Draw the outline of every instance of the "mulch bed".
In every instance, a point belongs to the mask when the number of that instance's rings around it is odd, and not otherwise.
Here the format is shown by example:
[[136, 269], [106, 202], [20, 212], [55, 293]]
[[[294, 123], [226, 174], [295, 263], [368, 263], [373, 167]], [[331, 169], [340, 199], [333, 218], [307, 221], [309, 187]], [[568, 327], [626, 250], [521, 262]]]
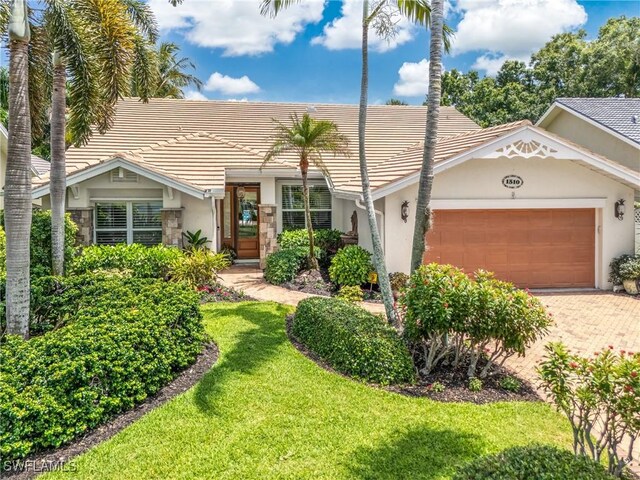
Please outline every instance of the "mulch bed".
[[217, 361], [219, 353], [218, 347], [213, 342], [205, 345], [203, 352], [198, 356], [195, 363], [182, 372], [170, 383], [164, 387], [155, 395], [146, 399], [143, 403], [128, 411], [121, 414], [70, 444], [55, 450], [42, 452], [26, 458], [16, 463], [23, 466], [23, 470], [0, 471], [0, 477], [15, 480], [24, 480], [34, 478], [41, 473], [52, 470], [73, 471], [73, 463], [67, 463], [72, 459], [93, 447], [107, 440], [152, 410], [184, 392], [197, 383], [211, 368]]
[[[507, 368], [495, 366], [493, 375], [483, 380], [483, 389], [478, 392], [473, 392], [468, 389], [468, 380], [466, 376], [466, 367], [455, 371], [444, 369], [435, 372], [424, 378], [419, 378], [417, 383], [413, 385], [382, 386], [368, 383], [369, 386], [412, 397], [427, 397], [435, 401], [448, 402], [468, 402], [478, 404], [484, 404], [503, 401], [543, 401], [534, 388], [529, 382], [519, 377]], [[297, 350], [324, 369], [348, 379], [358, 381], [349, 376], [335, 370], [327, 363], [295, 338], [291, 331], [293, 315], [288, 315], [285, 320], [287, 336]], [[500, 380], [506, 376], [515, 377], [522, 385], [518, 393], [506, 391], [500, 385]], [[441, 382], [446, 388], [443, 392], [435, 392], [428, 387], [435, 382]]]
[[[296, 276], [292, 281], [283, 283], [280, 286], [289, 290], [321, 296], [332, 297], [337, 293], [337, 287], [331, 282], [327, 268], [320, 268], [319, 270], [313, 271], [303, 271]], [[363, 290], [364, 302], [371, 303], [377, 303], [381, 304], [382, 300], [376, 286], [366, 285]]]

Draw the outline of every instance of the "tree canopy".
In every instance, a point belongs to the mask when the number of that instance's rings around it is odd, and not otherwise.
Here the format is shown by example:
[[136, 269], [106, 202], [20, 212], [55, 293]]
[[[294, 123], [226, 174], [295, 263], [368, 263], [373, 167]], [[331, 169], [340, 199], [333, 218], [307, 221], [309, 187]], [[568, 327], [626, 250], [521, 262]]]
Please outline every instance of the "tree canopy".
[[597, 38], [589, 42], [585, 30], [556, 35], [537, 52], [533, 54], [528, 65], [522, 61], [509, 60], [504, 63], [495, 77], [481, 77], [477, 71], [461, 72], [455, 69], [445, 72], [442, 81], [442, 105], [454, 106], [460, 111], [484, 127], [526, 119], [535, 122], [557, 97], [609, 97], [623, 95], [630, 97], [640, 97], [640, 17], [621, 17], [610, 19], [601, 27]]

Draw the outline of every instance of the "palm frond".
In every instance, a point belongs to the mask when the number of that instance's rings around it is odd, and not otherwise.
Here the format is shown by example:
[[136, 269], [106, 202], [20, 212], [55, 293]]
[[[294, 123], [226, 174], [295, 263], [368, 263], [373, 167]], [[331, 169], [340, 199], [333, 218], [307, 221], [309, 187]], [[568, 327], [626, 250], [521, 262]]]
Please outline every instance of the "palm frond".
[[138, 0], [120, 0], [126, 7], [130, 18], [133, 24], [138, 30], [149, 42], [154, 43], [157, 41], [158, 35], [158, 28], [154, 13], [149, 4]]
[[260, 7], [260, 11], [261, 15], [265, 16], [269, 16], [273, 18], [277, 16], [280, 11], [285, 9], [292, 5], [296, 4], [301, 3], [301, 0], [263, 0]]
[[152, 96], [157, 82], [157, 58], [155, 50], [152, 45], [141, 36], [137, 35], [135, 41], [135, 54], [131, 73], [132, 95], [140, 97], [145, 103]]
[[[431, 8], [429, 0], [395, 0], [399, 11], [403, 15], [408, 18], [411, 22], [416, 23], [427, 28], [429, 28], [431, 24]], [[451, 51], [451, 43], [455, 33], [453, 29], [445, 23], [443, 29], [443, 34], [444, 48], [447, 53]]]

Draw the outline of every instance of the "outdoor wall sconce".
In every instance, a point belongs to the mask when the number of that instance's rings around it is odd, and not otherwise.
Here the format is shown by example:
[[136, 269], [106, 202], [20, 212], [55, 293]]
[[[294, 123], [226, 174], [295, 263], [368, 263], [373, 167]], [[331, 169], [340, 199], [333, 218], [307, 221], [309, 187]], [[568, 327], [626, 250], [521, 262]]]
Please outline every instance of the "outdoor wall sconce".
[[408, 201], [404, 201], [401, 206], [401, 219], [406, 223], [409, 216], [409, 203]]
[[625, 207], [625, 203], [624, 199], [620, 199], [615, 203], [615, 207], [614, 212], [615, 216], [618, 220], [622, 221], [625, 213], [626, 208]]

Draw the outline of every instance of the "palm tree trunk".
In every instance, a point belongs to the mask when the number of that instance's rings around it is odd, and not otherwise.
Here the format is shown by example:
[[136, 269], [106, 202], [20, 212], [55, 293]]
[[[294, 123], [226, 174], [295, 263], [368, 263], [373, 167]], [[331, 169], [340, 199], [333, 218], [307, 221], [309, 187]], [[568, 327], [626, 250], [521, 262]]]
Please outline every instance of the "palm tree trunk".
[[426, 245], [426, 235], [431, 227], [432, 219], [432, 211], [430, 206], [434, 173], [434, 157], [438, 132], [439, 112], [441, 97], [442, 54], [443, 46], [443, 0], [431, 0], [431, 30], [429, 76], [427, 123], [425, 133], [422, 167], [420, 175], [411, 260], [411, 271], [416, 270], [422, 263]]
[[362, 43], [362, 62], [361, 91], [359, 109], [359, 121], [358, 128], [360, 172], [362, 184], [362, 192], [372, 239], [374, 266], [378, 274], [378, 280], [388, 321], [397, 327], [393, 295], [387, 270], [375, 213], [368, 174], [365, 146], [368, 87], [368, 40], [369, 18], [369, 1], [365, 0], [363, 4]]
[[64, 271], [65, 227], [64, 217], [65, 213], [65, 197], [66, 189], [65, 166], [65, 141], [66, 85], [66, 72], [64, 63], [59, 54], [54, 52], [54, 61], [51, 124], [51, 157], [50, 188], [51, 206], [52, 266], [54, 275], [63, 275]]
[[5, 203], [6, 256], [6, 313], [7, 333], [19, 335], [26, 339], [29, 335], [30, 273], [30, 233], [32, 214], [31, 187], [31, 127], [28, 91], [28, 51], [29, 41], [28, 37], [10, 40], [10, 48], [9, 132], [8, 151], [6, 167]]
[[311, 216], [310, 207], [308, 183], [308, 160], [304, 156], [301, 159], [301, 173], [303, 189], [303, 195], [306, 221], [309, 240], [309, 248], [308, 267], [313, 270], [317, 270], [319, 267], [314, 251], [314, 235]]

